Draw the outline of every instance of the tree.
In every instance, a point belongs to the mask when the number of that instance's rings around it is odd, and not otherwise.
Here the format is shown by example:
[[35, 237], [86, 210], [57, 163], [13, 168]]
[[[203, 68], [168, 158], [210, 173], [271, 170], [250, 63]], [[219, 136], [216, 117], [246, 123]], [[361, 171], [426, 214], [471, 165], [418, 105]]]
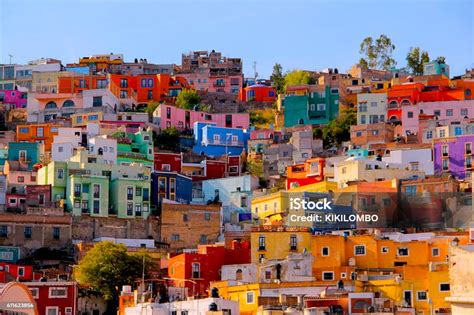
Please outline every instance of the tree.
[[446, 58], [444, 56], [440, 56], [436, 58], [436, 61], [440, 64], [445, 64]]
[[310, 75], [307, 71], [299, 70], [293, 70], [293, 71], [286, 73], [284, 80], [285, 80], [285, 87], [295, 85], [299, 85], [310, 84], [311, 80], [311, 76]]
[[165, 150], [177, 151], [179, 145], [180, 135], [181, 135], [178, 129], [174, 126], [161, 130], [162, 131], [158, 134], [157, 134], [154, 140], [155, 146], [156, 146], [160, 149]]
[[285, 77], [283, 76], [282, 67], [279, 63], [275, 63], [272, 74], [270, 78], [274, 86], [278, 93], [284, 93], [285, 81]]
[[195, 89], [183, 89], [179, 94], [176, 99], [176, 105], [181, 108], [186, 109], [193, 110], [194, 106], [199, 105], [200, 101], [201, 101], [200, 97], [198, 93]]
[[406, 58], [407, 62], [407, 67], [413, 75], [422, 75], [423, 73], [423, 64], [430, 61], [429, 55], [427, 51], [423, 51], [418, 47], [411, 47], [409, 52], [408, 53]]
[[393, 45], [390, 38], [382, 33], [375, 41], [372, 37], [366, 37], [360, 45], [360, 52], [364, 57], [360, 59], [359, 63], [363, 68], [378, 69], [383, 69], [388, 70], [396, 64], [395, 60], [392, 57], [393, 50], [395, 50], [395, 45]]
[[145, 274], [156, 268], [155, 264], [145, 252], [132, 255], [128, 254], [126, 246], [122, 244], [117, 244], [110, 242], [98, 242], [81, 260], [75, 271], [75, 277], [79, 284], [86, 286], [98, 293], [108, 302], [108, 313], [112, 314], [116, 307], [122, 285], [133, 285], [136, 279], [142, 277], [143, 259], [145, 260]]
[[323, 128], [323, 141], [325, 146], [328, 147], [341, 144], [344, 141], [350, 140], [350, 127], [357, 124], [357, 114], [354, 108], [342, 109], [338, 116]]
[[157, 102], [153, 102], [149, 104], [148, 104], [145, 111], [149, 114], [150, 118], [151, 117], [156, 109], [160, 104]]

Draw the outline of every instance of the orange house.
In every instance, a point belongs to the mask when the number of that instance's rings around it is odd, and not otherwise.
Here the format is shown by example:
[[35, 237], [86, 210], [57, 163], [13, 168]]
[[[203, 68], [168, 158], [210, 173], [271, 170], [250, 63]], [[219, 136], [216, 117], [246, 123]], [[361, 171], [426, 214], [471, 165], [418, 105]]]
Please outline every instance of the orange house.
[[58, 77], [58, 93], [78, 93], [84, 90], [107, 88], [107, 80], [106, 76], [101, 76], [85, 75], [83, 76], [76, 76]]
[[303, 163], [292, 165], [287, 167], [287, 172], [286, 189], [290, 189], [320, 182], [324, 179], [324, 175], [323, 171], [325, 163], [325, 158], [312, 158], [307, 160]]
[[252, 85], [241, 89], [239, 93], [239, 100], [242, 101], [268, 102], [272, 102], [276, 101], [277, 97], [277, 93], [275, 88], [273, 87], [261, 84], [255, 84], [257, 85]]
[[51, 152], [52, 145], [54, 136], [58, 135], [58, 129], [62, 125], [54, 124], [27, 124], [23, 125], [18, 125], [17, 128], [16, 141], [21, 142], [39, 142], [44, 144], [44, 148], [46, 152]]

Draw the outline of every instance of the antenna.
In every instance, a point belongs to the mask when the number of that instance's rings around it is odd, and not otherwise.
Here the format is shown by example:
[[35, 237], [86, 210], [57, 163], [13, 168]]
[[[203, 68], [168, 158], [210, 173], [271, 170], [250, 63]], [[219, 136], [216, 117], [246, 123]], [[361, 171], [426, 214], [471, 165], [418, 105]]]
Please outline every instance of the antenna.
[[11, 63], [13, 55], [12, 54], [8, 54], [9, 58], [9, 64], [12, 64], [12, 61]]
[[258, 73], [257, 70], [257, 62], [255, 61], [253, 63], [254, 77], [255, 85], [257, 82]]

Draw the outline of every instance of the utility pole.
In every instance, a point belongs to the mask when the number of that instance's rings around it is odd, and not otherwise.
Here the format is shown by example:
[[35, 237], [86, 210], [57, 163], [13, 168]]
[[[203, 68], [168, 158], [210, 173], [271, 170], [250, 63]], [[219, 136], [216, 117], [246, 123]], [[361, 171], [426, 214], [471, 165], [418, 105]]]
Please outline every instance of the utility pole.
[[10, 66], [12, 63], [12, 59], [13, 55], [12, 54], [8, 54], [9, 58], [9, 62]]

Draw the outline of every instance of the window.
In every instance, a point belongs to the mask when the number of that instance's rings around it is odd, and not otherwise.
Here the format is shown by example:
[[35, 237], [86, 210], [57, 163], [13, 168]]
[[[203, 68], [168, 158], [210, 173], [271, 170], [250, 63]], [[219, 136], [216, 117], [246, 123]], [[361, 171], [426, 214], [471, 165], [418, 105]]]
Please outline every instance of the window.
[[147, 188], [143, 188], [142, 191], [143, 197], [143, 201], [149, 201], [149, 189]]
[[67, 100], [63, 103], [63, 107], [74, 107], [75, 103], [71, 100]]
[[128, 202], [127, 205], [127, 214], [128, 216], [132, 216], [133, 214], [133, 202]]
[[323, 272], [322, 275], [323, 280], [326, 281], [330, 281], [334, 280], [334, 272]]
[[447, 157], [449, 154], [449, 149], [448, 145], [443, 145], [442, 148], [442, 155], [443, 157]]
[[179, 241], [180, 239], [180, 235], [178, 234], [172, 234], [171, 237], [171, 241]]
[[37, 137], [44, 137], [44, 128], [42, 127], [37, 127], [36, 132]]
[[17, 182], [23, 183], [24, 181], [24, 176], [18, 176], [17, 180], [19, 181]]
[[329, 247], [323, 247], [321, 250], [321, 252], [322, 256], [329, 256]]
[[444, 138], [446, 135], [446, 130], [445, 129], [441, 129], [439, 133], [440, 138]]
[[23, 277], [25, 275], [25, 271], [24, 267], [18, 267], [18, 276]]
[[379, 130], [372, 130], [372, 135], [375, 136], [379, 135]]
[[128, 80], [126, 79], [120, 79], [120, 88], [128, 88]]
[[53, 227], [53, 239], [59, 240], [60, 238], [60, 228], [58, 227]]
[[135, 215], [137, 216], [141, 216], [142, 213], [141, 204], [136, 204], [135, 207]]
[[260, 237], [259, 235], [259, 250], [265, 250], [265, 236], [261, 235]]
[[39, 288], [29, 288], [31, 292], [33, 298], [37, 299], [39, 296]]
[[188, 215], [187, 214], [183, 214], [183, 222], [188, 222]]
[[65, 287], [50, 287], [49, 290], [49, 298], [66, 298], [67, 296], [67, 288]]
[[102, 105], [102, 96], [94, 96], [93, 98], [93, 102], [92, 106], [95, 107], [101, 107]]
[[[93, 203], [93, 213], [95, 214], [99, 214], [100, 212], [100, 200], [94, 200]], [[83, 206], [85, 206], [84, 203]]]
[[426, 139], [432, 139], [433, 137], [433, 132], [432, 130], [428, 130], [427, 132], [426, 130]]
[[467, 155], [471, 155], [472, 153], [472, 143], [465, 143], [465, 154]]
[[427, 299], [427, 292], [425, 291], [417, 291], [417, 300], [420, 301], [426, 301]]
[[220, 135], [218, 134], [214, 134], [213, 137], [214, 142], [217, 142], [217, 144], [220, 140]]
[[434, 257], [438, 257], [440, 253], [439, 250], [439, 248], [432, 248], [432, 256]]
[[81, 203], [79, 199], [75, 199], [77, 200], [74, 200], [74, 208], [80, 208], [81, 207]]
[[82, 204], [80, 205], [82, 205], [81, 209], [82, 213], [87, 213], [89, 212], [88, 201], [86, 200], [82, 200]]
[[203, 234], [201, 234], [200, 237], [200, 243], [203, 244], [207, 244], [207, 235]]
[[419, 169], [419, 162], [410, 162], [410, 167], [412, 171], [418, 171]]
[[247, 292], [246, 295], [246, 304], [254, 304], [254, 292]]
[[65, 310], [65, 315], [72, 315], [72, 307], [66, 307]]
[[441, 114], [441, 110], [434, 110], [434, 115], [439, 117]]
[[30, 239], [32, 236], [32, 227], [30, 226], [26, 226], [24, 229], [24, 234], [25, 238]]
[[55, 102], [51, 101], [47, 103], [45, 107], [45, 109], [55, 109], [57, 108], [57, 104]]
[[59, 307], [46, 307], [46, 314], [44, 315], [58, 315], [59, 313]]
[[361, 124], [366, 124], [366, 115], [361, 115], [360, 118]]
[[192, 266], [192, 278], [196, 278], [194, 279], [200, 278], [200, 264], [198, 263], [193, 263]]
[[176, 198], [176, 178], [170, 178], [169, 185], [169, 199], [171, 200], [175, 200]]
[[366, 253], [365, 249], [366, 251], [365, 245], [356, 245], [354, 248], [354, 254], [357, 256], [362, 256], [366, 254]]
[[121, 90], [120, 93], [120, 98], [127, 98], [128, 96], [128, 94], [126, 90]]
[[412, 111], [408, 111], [407, 113], [407, 117], [409, 118], [413, 118], [413, 116], [414, 116]]
[[385, 246], [381, 248], [381, 252], [384, 253], [384, 254], [389, 252], [389, 247]]
[[468, 110], [466, 107], [465, 109], [461, 109], [460, 111], [460, 115], [463, 116], [467, 116], [468, 114]]
[[100, 198], [100, 184], [94, 184], [93, 187], [93, 198]]
[[326, 109], [326, 104], [317, 104], [317, 111], [325, 111]]
[[127, 189], [127, 200], [133, 200], [133, 188], [132, 186], [128, 186]]
[[39, 205], [45, 205], [45, 195], [44, 193], [41, 193], [38, 195], [38, 199]]
[[472, 158], [471, 156], [467, 156], [465, 159], [465, 168], [467, 169], [471, 169], [472, 167]]
[[89, 184], [82, 184], [82, 192], [85, 193], [89, 193]]
[[439, 291], [441, 292], [445, 292], [450, 291], [450, 284], [448, 283], [440, 283], [439, 286]]
[[23, 161], [27, 161], [27, 151], [25, 150], [19, 150], [19, 160], [25, 162]]
[[211, 219], [211, 213], [207, 212], [205, 213], [204, 214], [204, 220], [206, 221], [210, 221]]
[[74, 197], [80, 197], [81, 195], [81, 189], [82, 185], [80, 184], [74, 184]]
[[442, 162], [442, 170], [444, 171], [448, 171], [449, 169], [449, 160], [447, 159], [443, 159]]
[[446, 116], [451, 117], [449, 116], [453, 116], [453, 110], [451, 109], [447, 109], [446, 112]]
[[404, 257], [409, 256], [409, 249], [405, 247], [402, 247], [397, 249], [398, 256]]
[[297, 236], [295, 235], [290, 235], [290, 250], [294, 251], [297, 250]]

